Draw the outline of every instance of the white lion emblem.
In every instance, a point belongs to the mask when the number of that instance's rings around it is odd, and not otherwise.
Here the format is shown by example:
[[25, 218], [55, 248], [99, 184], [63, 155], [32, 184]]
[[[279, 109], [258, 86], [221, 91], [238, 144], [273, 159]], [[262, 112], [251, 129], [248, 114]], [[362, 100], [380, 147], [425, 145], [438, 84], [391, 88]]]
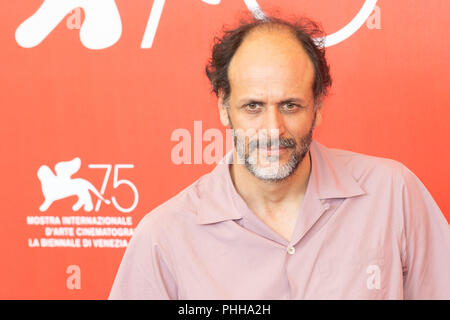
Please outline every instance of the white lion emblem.
[[54, 201], [76, 195], [79, 199], [72, 207], [73, 211], [78, 211], [83, 205], [85, 211], [93, 211], [93, 206], [92, 199], [89, 191], [93, 192], [96, 196], [107, 204], [110, 204], [110, 201], [105, 199], [89, 181], [79, 178], [72, 179], [71, 176], [79, 170], [81, 165], [81, 160], [77, 157], [72, 160], [60, 162], [55, 165], [56, 176], [47, 165], [42, 165], [38, 170], [37, 175], [41, 183], [42, 191], [45, 199], [43, 203], [40, 207], [40, 211], [46, 211]]

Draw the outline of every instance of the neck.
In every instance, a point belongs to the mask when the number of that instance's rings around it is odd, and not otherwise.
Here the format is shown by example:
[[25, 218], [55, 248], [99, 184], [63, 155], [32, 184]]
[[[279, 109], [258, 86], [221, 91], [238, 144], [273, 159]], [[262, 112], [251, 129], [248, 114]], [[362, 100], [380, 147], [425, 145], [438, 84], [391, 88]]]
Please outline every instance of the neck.
[[270, 217], [276, 219], [276, 215], [291, 209], [296, 210], [302, 203], [309, 179], [311, 168], [311, 163], [310, 152], [308, 152], [293, 174], [289, 177], [283, 180], [276, 182], [270, 182], [262, 180], [256, 177], [246, 168], [244, 164], [238, 164], [237, 159], [236, 150], [233, 155], [234, 159], [233, 164], [230, 165], [230, 174], [236, 190], [252, 210], [258, 215], [264, 217]]

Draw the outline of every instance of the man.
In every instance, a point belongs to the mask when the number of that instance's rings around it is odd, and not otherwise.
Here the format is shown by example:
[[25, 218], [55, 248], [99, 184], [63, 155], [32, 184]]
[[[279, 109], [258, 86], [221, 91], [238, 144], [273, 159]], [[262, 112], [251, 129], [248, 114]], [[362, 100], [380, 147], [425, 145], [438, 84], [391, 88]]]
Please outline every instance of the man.
[[429, 299], [450, 299], [450, 232], [445, 218], [419, 179], [399, 162], [326, 147], [312, 139], [313, 128], [321, 123], [321, 105], [331, 81], [323, 48], [312, 40], [320, 30], [312, 21], [304, 20], [294, 24], [273, 17], [241, 24], [238, 28], [228, 31], [214, 46], [210, 63], [206, 70], [217, 98], [221, 123], [234, 129], [235, 147], [215, 169], [145, 216], [138, 226], [126, 252], [112, 288], [109, 299]]

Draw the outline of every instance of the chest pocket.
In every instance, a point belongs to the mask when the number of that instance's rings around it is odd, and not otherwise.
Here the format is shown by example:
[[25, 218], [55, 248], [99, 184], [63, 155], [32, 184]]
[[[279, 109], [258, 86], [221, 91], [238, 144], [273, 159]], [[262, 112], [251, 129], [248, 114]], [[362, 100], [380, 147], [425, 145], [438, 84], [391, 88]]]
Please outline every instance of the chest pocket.
[[381, 299], [386, 291], [387, 276], [386, 258], [384, 253], [382, 247], [374, 247], [356, 251], [346, 249], [341, 252], [337, 252], [332, 255], [325, 258], [320, 258], [318, 264], [321, 285], [319, 290], [325, 299]]

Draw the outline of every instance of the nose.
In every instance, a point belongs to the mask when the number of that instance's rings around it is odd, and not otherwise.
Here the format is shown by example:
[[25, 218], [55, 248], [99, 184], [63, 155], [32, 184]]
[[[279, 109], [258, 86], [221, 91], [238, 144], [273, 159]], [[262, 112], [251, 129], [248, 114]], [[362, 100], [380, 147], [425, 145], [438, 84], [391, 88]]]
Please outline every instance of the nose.
[[285, 129], [284, 122], [284, 118], [278, 107], [276, 106], [270, 105], [272, 106], [267, 107], [265, 114], [263, 127], [266, 129], [268, 134], [276, 137], [283, 136]]

